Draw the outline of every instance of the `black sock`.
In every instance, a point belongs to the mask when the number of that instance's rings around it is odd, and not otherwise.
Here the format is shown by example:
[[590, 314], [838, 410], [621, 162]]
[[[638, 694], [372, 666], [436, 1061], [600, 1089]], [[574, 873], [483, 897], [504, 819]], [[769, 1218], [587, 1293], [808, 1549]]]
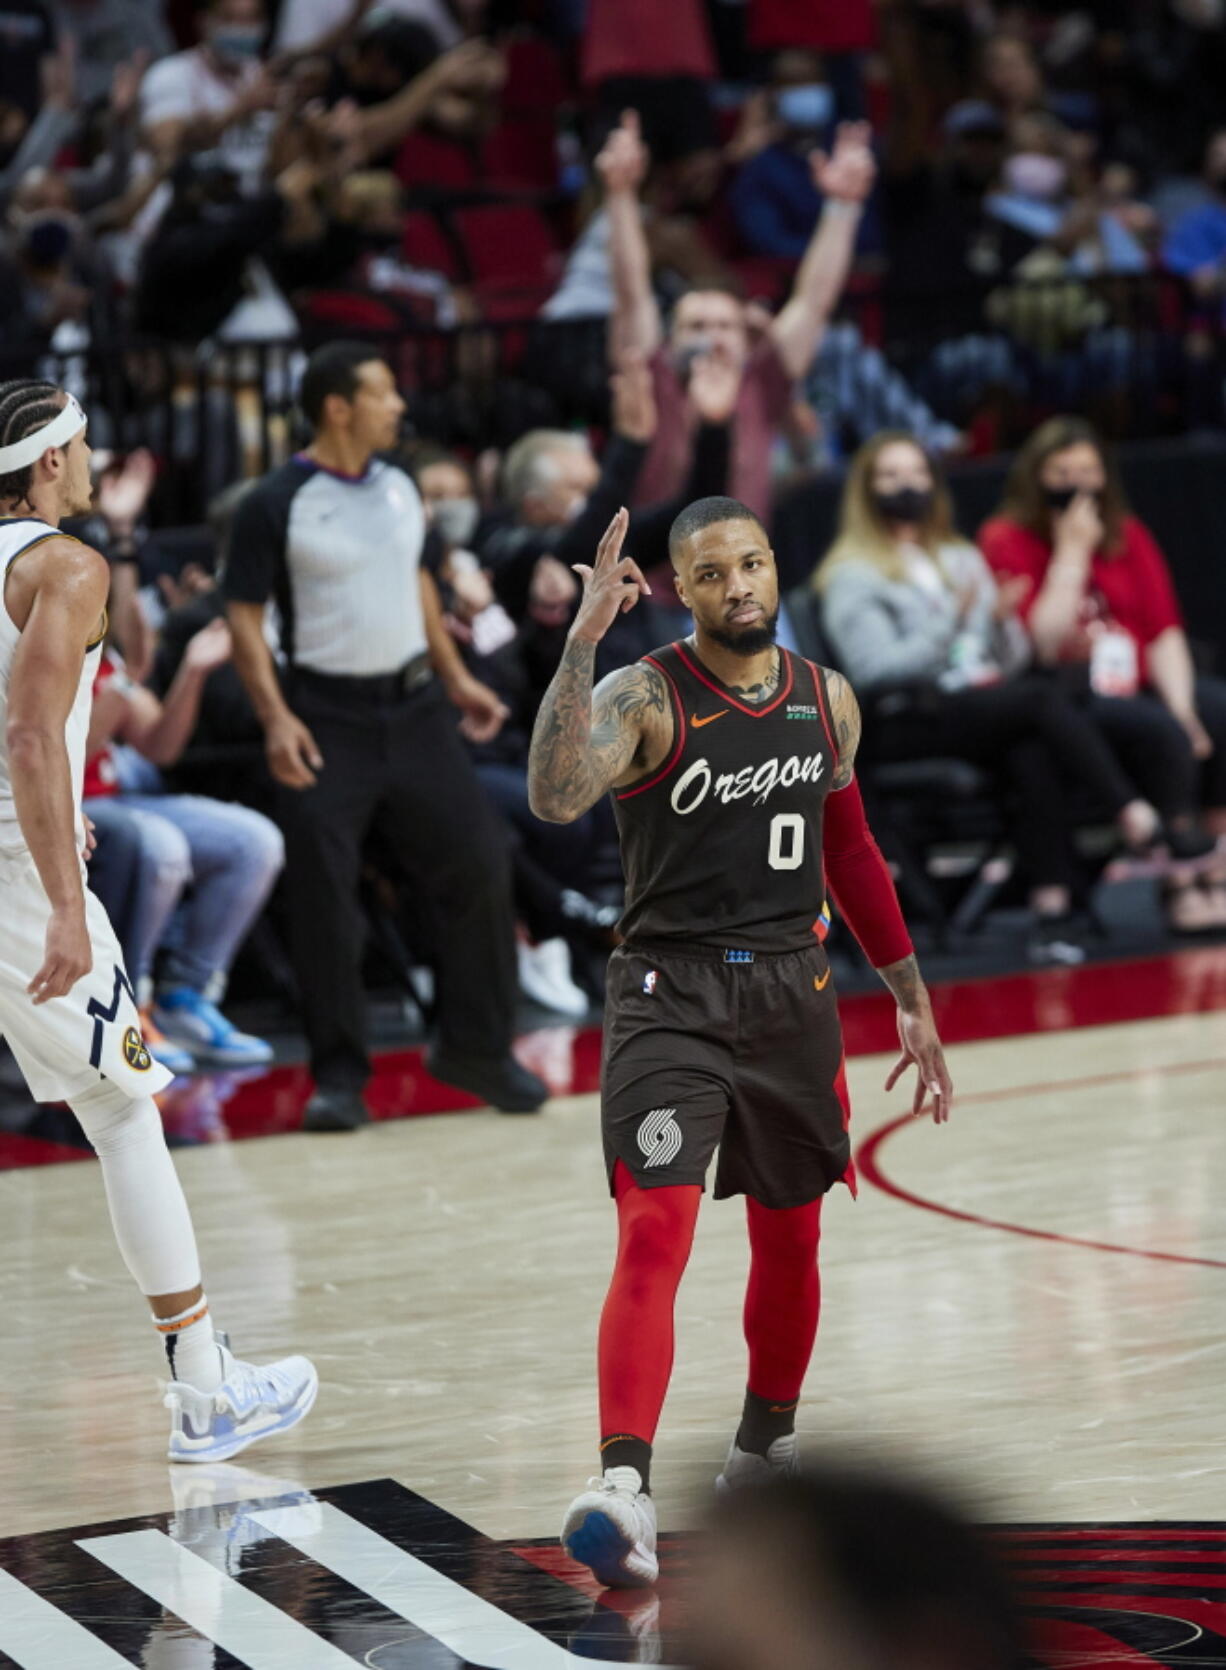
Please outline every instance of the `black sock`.
[[630, 1466], [640, 1474], [642, 1492], [649, 1495], [649, 1481], [652, 1447], [650, 1443], [634, 1436], [623, 1434], [615, 1434], [602, 1438], [600, 1445], [600, 1463], [602, 1471], [613, 1467]]
[[772, 1442], [781, 1437], [789, 1435], [795, 1431], [795, 1415], [799, 1399], [784, 1403], [776, 1403], [747, 1390], [741, 1423], [735, 1441], [742, 1451], [766, 1456]]

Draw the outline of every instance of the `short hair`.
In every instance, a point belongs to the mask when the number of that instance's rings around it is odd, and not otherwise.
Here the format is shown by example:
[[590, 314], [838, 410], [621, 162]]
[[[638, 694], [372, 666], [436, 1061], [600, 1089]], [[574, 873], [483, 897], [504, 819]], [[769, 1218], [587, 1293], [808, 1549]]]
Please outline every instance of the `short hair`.
[[[64, 406], [64, 392], [52, 383], [27, 378], [0, 382], [0, 446], [14, 445], [55, 419]], [[26, 499], [32, 487], [35, 467], [32, 463], [0, 475], [0, 501]]]
[[419, 486], [423, 471], [435, 466], [445, 465], [461, 470], [469, 480], [473, 480], [473, 466], [457, 453], [435, 441], [427, 439], [412, 439], [388, 456], [388, 462], [394, 462], [408, 473]]
[[674, 320], [680, 304], [691, 295], [712, 293], [726, 296], [742, 306], [746, 300], [746, 291], [743, 283], [737, 275], [712, 273], [709, 277], [696, 279], [687, 283], [673, 301], [668, 313], [669, 324]]
[[298, 400], [301, 409], [311, 427], [317, 430], [322, 420], [325, 400], [329, 395], [338, 395], [352, 402], [359, 385], [358, 373], [361, 366], [374, 362], [386, 363], [383, 355], [375, 345], [354, 340], [338, 340], [323, 345], [311, 354], [301, 381]]
[[713, 1528], [777, 1548], [781, 1574], [801, 1601], [832, 1586], [858, 1626], [882, 1648], [882, 1662], [892, 1657], [889, 1647], [900, 1639], [913, 1639], [917, 1630], [947, 1631], [961, 1649], [957, 1660], [984, 1670], [1019, 1670], [1028, 1661], [1018, 1604], [1004, 1566], [960, 1504], [908, 1480], [836, 1462], [809, 1463], [797, 1475], [781, 1476], [728, 1495], [716, 1508]]
[[742, 502], [727, 496], [711, 496], [696, 501], [683, 509], [671, 524], [668, 541], [670, 558], [675, 564], [681, 545], [696, 532], [724, 522], [746, 520], [754, 523], [766, 537], [766, 530], [760, 518]]
[[518, 510], [528, 496], [554, 480], [549, 454], [560, 449], [587, 450], [587, 443], [584, 437], [571, 431], [555, 429], [536, 429], [522, 436], [508, 451], [503, 465], [503, 493], [512, 507]]

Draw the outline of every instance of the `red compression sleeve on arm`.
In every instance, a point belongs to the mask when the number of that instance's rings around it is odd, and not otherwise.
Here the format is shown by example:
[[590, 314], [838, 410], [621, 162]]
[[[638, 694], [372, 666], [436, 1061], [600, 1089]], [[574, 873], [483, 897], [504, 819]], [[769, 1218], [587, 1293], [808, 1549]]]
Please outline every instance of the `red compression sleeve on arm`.
[[913, 946], [900, 908], [892, 876], [867, 824], [861, 792], [855, 777], [847, 786], [828, 795], [823, 810], [823, 852], [828, 885], [841, 914], [875, 969], [887, 966], [912, 954]]

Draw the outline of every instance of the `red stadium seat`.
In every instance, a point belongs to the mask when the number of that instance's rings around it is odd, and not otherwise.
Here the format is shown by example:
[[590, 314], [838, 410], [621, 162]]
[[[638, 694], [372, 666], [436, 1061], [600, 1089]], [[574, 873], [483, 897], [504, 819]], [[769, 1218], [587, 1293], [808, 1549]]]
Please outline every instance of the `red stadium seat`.
[[409, 132], [402, 142], [394, 163], [394, 172], [404, 185], [438, 191], [462, 191], [470, 189], [477, 183], [477, 172], [474, 158], [468, 149], [457, 142], [423, 131]]
[[545, 217], [531, 204], [493, 204], [459, 209], [452, 216], [478, 292], [491, 299], [514, 293], [522, 298], [526, 307], [533, 301], [543, 301], [555, 284], [563, 259]]
[[501, 94], [502, 109], [509, 114], [553, 114], [561, 106], [574, 98], [575, 92], [566, 64], [558, 50], [548, 41], [536, 36], [525, 36], [509, 42], [504, 49], [508, 75]]
[[481, 173], [483, 184], [495, 190], [549, 192], [556, 188], [558, 181], [557, 143], [555, 122], [551, 111], [546, 110], [530, 116], [518, 115], [506, 118], [486, 137], [481, 150]]
[[416, 267], [443, 274], [454, 281], [461, 277], [457, 253], [446, 233], [434, 215], [428, 211], [411, 211], [404, 216], [402, 247], [404, 259]]
[[296, 297], [297, 311], [307, 326], [326, 326], [372, 332], [397, 332], [403, 327], [405, 315], [402, 310], [376, 297], [359, 292], [323, 290]]

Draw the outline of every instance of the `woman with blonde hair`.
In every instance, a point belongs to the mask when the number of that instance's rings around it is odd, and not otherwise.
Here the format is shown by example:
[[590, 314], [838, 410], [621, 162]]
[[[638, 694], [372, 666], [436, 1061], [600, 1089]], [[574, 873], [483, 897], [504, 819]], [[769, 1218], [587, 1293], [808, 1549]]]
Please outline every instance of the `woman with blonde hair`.
[[1129, 847], [1144, 847], [1157, 835], [1158, 815], [1125, 777], [1102, 737], [1053, 680], [1028, 671], [1031, 648], [1015, 612], [1021, 585], [998, 587], [981, 553], [954, 528], [950, 499], [933, 463], [911, 435], [884, 431], [859, 449], [848, 472], [837, 541], [814, 575], [834, 659], [873, 714], [865, 737], [873, 758], [956, 757], [996, 771], [1009, 795], [1016, 846], [1028, 878], [1035, 921], [1029, 950], [1036, 961], [1077, 962], [1083, 957], [1073, 903], [1077, 874], [1067, 788], [1077, 783], [1116, 824]]
[[1168, 921], [1178, 931], [1226, 928], [1226, 858], [1217, 842], [1226, 835], [1226, 680], [1196, 676], [1170, 571], [1155, 539], [1130, 509], [1114, 464], [1093, 426], [1078, 417], [1057, 417], [1039, 427], [1020, 450], [1009, 474], [1001, 511], [980, 531], [983, 550], [1001, 584], [1017, 588], [1020, 614], [1039, 664], [1050, 667], [1107, 740], [1124, 769], [1138, 781], [1159, 809], [1172, 865], [1166, 888]]

